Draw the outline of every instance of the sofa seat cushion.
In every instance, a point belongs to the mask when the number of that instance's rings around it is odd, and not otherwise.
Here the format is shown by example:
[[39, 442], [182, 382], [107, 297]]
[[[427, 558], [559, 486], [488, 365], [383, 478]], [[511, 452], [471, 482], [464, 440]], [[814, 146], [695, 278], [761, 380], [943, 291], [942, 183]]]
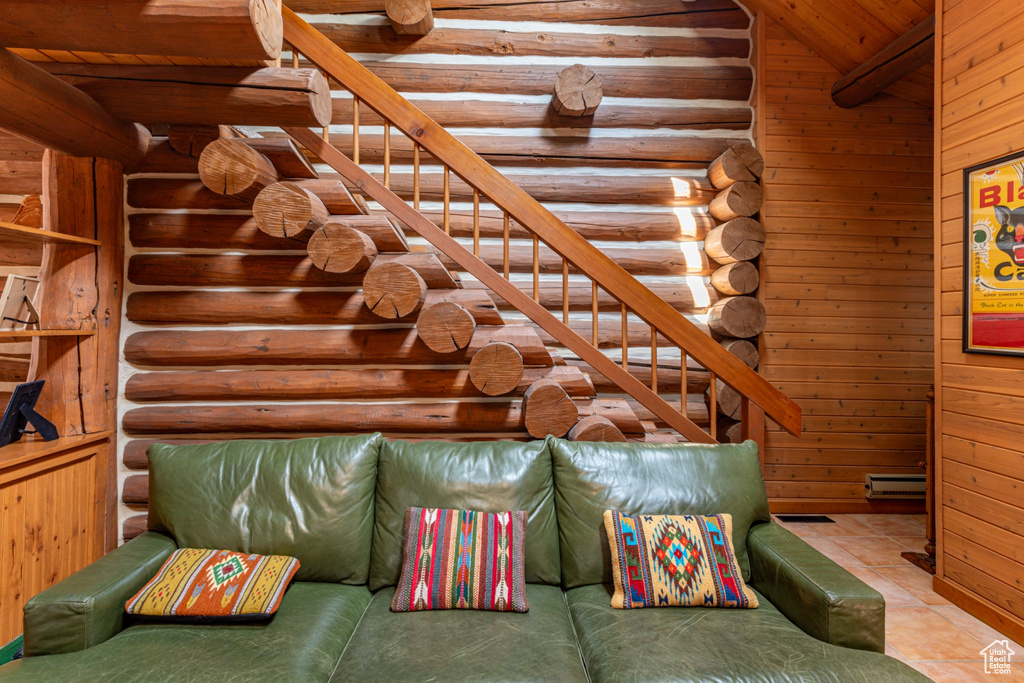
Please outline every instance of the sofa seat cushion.
[[531, 610], [523, 614], [456, 610], [395, 613], [389, 609], [395, 588], [389, 587], [377, 592], [344, 653], [332, 681], [381, 681], [390, 683], [432, 681], [551, 682], [587, 681], [562, 591], [558, 587], [528, 583], [525, 589]]
[[296, 582], [289, 587], [275, 616], [268, 622], [206, 625], [146, 622], [133, 625], [100, 645], [79, 652], [26, 658], [0, 668], [0, 680], [7, 681], [95, 681], [99, 683], [206, 681], [283, 681], [308, 682], [329, 680], [350, 636], [373, 595], [365, 587], [336, 584]]
[[594, 683], [628, 681], [639, 683], [647, 681], [811, 682], [861, 681], [874, 683], [930, 680], [907, 665], [882, 654], [829, 645], [804, 633], [759, 594], [760, 607], [749, 611], [701, 608], [676, 608], [620, 610], [611, 608], [612, 585], [589, 585], [567, 591], [566, 598], [590, 678]]

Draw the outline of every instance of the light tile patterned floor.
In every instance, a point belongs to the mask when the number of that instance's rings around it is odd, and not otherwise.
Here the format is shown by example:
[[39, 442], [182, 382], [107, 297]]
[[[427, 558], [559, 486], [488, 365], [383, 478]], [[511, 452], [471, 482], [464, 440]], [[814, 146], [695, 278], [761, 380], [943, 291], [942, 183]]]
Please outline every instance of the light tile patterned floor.
[[924, 551], [925, 516], [905, 515], [828, 515], [835, 523], [796, 524], [783, 522], [784, 526], [881, 593], [886, 601], [886, 650], [889, 655], [907, 662], [939, 683], [1024, 681], [1024, 647], [1011, 641], [1009, 646], [1017, 653], [1012, 675], [985, 675], [981, 650], [994, 640], [1007, 638], [932, 591], [930, 575], [900, 557], [905, 550]]

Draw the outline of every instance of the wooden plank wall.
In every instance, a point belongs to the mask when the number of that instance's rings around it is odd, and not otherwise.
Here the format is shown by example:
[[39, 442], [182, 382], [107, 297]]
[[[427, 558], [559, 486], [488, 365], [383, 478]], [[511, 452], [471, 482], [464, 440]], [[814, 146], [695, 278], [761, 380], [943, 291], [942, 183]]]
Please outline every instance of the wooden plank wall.
[[887, 94], [852, 111], [833, 106], [829, 90], [840, 74], [770, 19], [758, 32], [758, 98], [764, 114], [758, 125], [758, 145], [766, 156], [764, 223], [768, 237], [761, 261], [761, 290], [768, 317], [762, 352], [761, 372], [803, 408], [804, 435], [795, 438], [769, 425], [765, 475], [775, 511], [858, 512], [891, 510], [900, 505], [872, 505], [864, 497], [865, 473], [921, 473], [925, 439], [925, 394], [933, 380], [932, 357], [932, 146], [931, 110]]
[[[472, 8], [438, 5], [434, 32], [420, 40], [397, 38], [378, 4], [303, 1], [289, 4], [294, 10], [324, 13], [306, 17], [552, 209], [699, 324], [716, 296], [708, 281], [714, 266], [703, 252], [703, 237], [714, 223], [706, 212], [711, 193], [705, 167], [732, 142], [750, 140], [750, 17], [732, 0], [637, 2], [626, 3], [473, 3]], [[145, 510], [145, 459], [140, 452], [149, 438], [188, 438], [188, 428], [233, 415], [235, 428], [219, 437], [250, 434], [289, 435], [380, 429], [397, 436], [524, 437], [517, 397], [482, 398], [465, 388], [467, 357], [444, 359], [425, 354], [408, 320], [393, 324], [364, 313], [358, 288], [362, 277], [324, 277], [310, 270], [301, 245], [252, 236], [247, 207], [201, 189], [194, 163], [171, 154], [153, 160], [128, 180], [128, 272], [121, 423], [123, 521]], [[331, 370], [366, 371], [358, 392], [335, 385], [326, 405], [295, 382], [279, 385], [272, 399], [232, 395], [232, 383], [189, 396], [164, 392], [159, 400], [137, 390], [144, 375], [149, 383], [178, 370], [205, 370], [208, 379], [238, 370], [302, 372], [306, 380], [329, 383]], [[604, 101], [592, 120], [557, 116], [549, 107], [556, 72], [576, 62], [588, 64], [605, 80]], [[383, 131], [380, 120], [361, 107], [361, 162], [380, 175]], [[545, 250], [541, 254], [541, 299], [561, 314], [561, 261]], [[442, 167], [424, 154], [422, 210], [440, 221]], [[513, 280], [532, 292], [532, 243], [513, 225]], [[472, 196], [453, 178], [453, 233], [471, 245]], [[392, 187], [410, 197], [412, 163], [403, 136], [393, 133]], [[351, 150], [351, 98], [337, 89], [331, 138], [343, 151]], [[485, 201], [482, 256], [501, 266], [501, 217]], [[619, 307], [612, 300], [602, 301], [601, 336], [608, 355], [620, 357]], [[573, 275], [573, 325], [590, 333], [590, 284]], [[658, 358], [667, 368], [659, 387], [667, 400], [678, 401], [679, 355], [665, 348]], [[694, 418], [706, 424], [706, 373], [691, 372], [689, 389]], [[255, 358], [290, 333], [303, 337], [292, 358]], [[223, 356], [221, 363], [169, 357], [179, 347]], [[629, 346], [650, 349], [649, 329], [634, 320]], [[506, 324], [528, 322], [498, 300]], [[480, 308], [478, 321], [493, 326], [499, 312]], [[179, 227], [160, 230], [154, 227], [171, 215]], [[411, 364], [422, 380], [400, 381]], [[453, 388], [442, 402], [437, 393], [445, 381]], [[412, 249], [427, 249], [425, 241], [412, 235]], [[181, 227], [183, 217], [208, 227]], [[467, 290], [478, 288], [472, 278], [462, 277]], [[410, 396], [417, 385], [427, 393]], [[334, 174], [320, 165], [323, 178]]]
[[[10, 221], [17, 212], [19, 205], [26, 195], [40, 193], [42, 182], [42, 147], [0, 130], [0, 221]], [[41, 245], [28, 241], [7, 239], [0, 250], [0, 289], [9, 273], [33, 277], [37, 276], [42, 256]], [[0, 405], [6, 406], [13, 386], [27, 379], [31, 342], [0, 342]]]
[[1024, 367], [1024, 359], [962, 353], [963, 225], [963, 169], [1023, 149], [1024, 115], [1019, 108], [1024, 86], [1024, 7], [1008, 0], [973, 2], [947, 0], [937, 15], [937, 49], [941, 59], [936, 109], [942, 113], [936, 126], [936, 188], [942, 198], [936, 214], [940, 229], [935, 236], [936, 249], [941, 249], [941, 267], [936, 270], [935, 286], [942, 303], [934, 318], [941, 332], [935, 342], [935, 366], [942, 383], [937, 387], [937, 437], [938, 565], [935, 588], [938, 592], [1016, 640], [1024, 641], [1024, 495], [1024, 394], [1020, 380]]

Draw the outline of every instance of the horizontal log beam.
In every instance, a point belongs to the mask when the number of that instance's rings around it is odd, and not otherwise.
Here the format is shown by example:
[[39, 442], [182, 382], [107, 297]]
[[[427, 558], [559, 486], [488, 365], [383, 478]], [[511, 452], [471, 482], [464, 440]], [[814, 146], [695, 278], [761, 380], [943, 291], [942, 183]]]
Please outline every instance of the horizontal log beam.
[[[230, 287], [280, 286], [285, 287], [362, 286], [365, 273], [332, 273], [317, 269], [307, 255], [220, 256], [216, 255], [157, 255], [145, 254], [132, 256], [129, 261], [128, 276], [130, 281], [140, 285], [163, 286]], [[400, 263], [416, 270], [431, 289], [455, 289], [459, 284], [434, 254], [383, 254], [377, 259], [377, 263]]]
[[934, 57], [935, 16], [932, 15], [905, 33], [868, 60], [836, 82], [831, 91], [832, 99], [839, 107], [854, 108], [874, 97], [898, 81], [931, 62]]
[[7, 47], [145, 55], [166, 55], [239, 60], [269, 60], [277, 58], [281, 53], [283, 28], [280, 12], [273, 0], [219, 0], [212, 4], [193, 0], [120, 0], [77, 2], [62, 0], [6, 0], [0, 20], [0, 44]]
[[[747, 29], [750, 22], [745, 12], [731, 0], [707, 0], [697, 3], [681, 3], [676, 0], [649, 0], [640, 7], [628, 0], [516, 0], [482, 3], [478, 0], [433, 0], [431, 4], [435, 16], [442, 18], [507, 21], [543, 21], [682, 28], [712, 28]], [[338, 0], [293, 0], [287, 4], [293, 11], [316, 14], [338, 13]], [[344, 11], [351, 13], [381, 13], [383, 7], [379, 0], [357, 0], [344, 3]]]
[[[560, 115], [547, 104], [509, 102], [429, 100], [417, 99], [411, 94], [410, 100], [426, 114], [445, 127], [558, 128], [725, 129], [746, 130], [751, 123], [751, 110], [747, 107], [652, 107], [608, 104], [604, 103], [590, 119]], [[351, 124], [353, 112], [351, 97], [333, 99], [333, 122], [337, 125]], [[360, 109], [360, 125], [383, 126], [382, 117], [364, 107]]]
[[[710, 260], [701, 250], [686, 254], [678, 249], [637, 248], [633, 249], [602, 249], [605, 253], [628, 272], [635, 275], [709, 275], [717, 268], [717, 264]], [[533, 247], [520, 242], [511, 244], [509, 250], [510, 271], [520, 273], [533, 272]], [[540, 273], [557, 274], [562, 273], [562, 257], [545, 247], [540, 247], [538, 255], [538, 268]], [[496, 270], [502, 270], [504, 255], [504, 246], [499, 244], [481, 244], [479, 258]], [[453, 270], [460, 270], [454, 261], [432, 248], [427, 249], [433, 253], [438, 253], [443, 264]], [[575, 274], [582, 272], [570, 263], [568, 273]]]
[[[470, 382], [468, 369], [399, 369], [379, 368], [371, 370], [253, 370], [202, 372], [162, 372], [138, 373], [129, 378], [125, 388], [125, 398], [137, 402], [255, 401], [296, 401], [380, 399], [434, 399], [479, 398], [484, 395]], [[520, 397], [533, 382], [542, 379], [553, 379], [570, 395], [576, 397], [594, 397], [594, 388], [588, 377], [580, 369], [564, 366], [525, 369], [520, 385], [511, 393]]]
[[[382, 320], [366, 307], [361, 291], [264, 292], [173, 291], [132, 292], [128, 297], [126, 313], [128, 319], [139, 324], [193, 324], [200, 325], [255, 324], [305, 325], [316, 324], [347, 325], [379, 325]], [[458, 289], [434, 290], [427, 291], [424, 307], [445, 301], [456, 303], [470, 312], [478, 325], [504, 325], [494, 303], [485, 291]]]
[[[447, 64], [417, 64], [406, 62], [364, 62], [364, 66], [399, 92], [481, 92], [503, 94], [545, 95], [550, 93], [554, 82], [563, 65], [510, 65], [482, 64], [473, 65]], [[750, 67], [713, 66], [709, 67], [663, 67], [658, 70], [658, 87], [678, 99], [707, 99], [747, 101], [751, 93], [752, 75]], [[649, 97], [651, 93], [651, 67], [621, 66], [601, 66], [600, 73], [605, 97]]]
[[[670, 393], [679, 393], [681, 384], [681, 377], [678, 365], [674, 368], [660, 363], [657, 374], [659, 392]], [[569, 366], [576, 367], [587, 373], [599, 394], [620, 391], [618, 387], [604, 376], [596, 371], [588, 364], [582, 361], [572, 359], [567, 362]], [[687, 394], [702, 394], [708, 389], [710, 382], [710, 376], [706, 370], [689, 367], [687, 374]], [[632, 363], [629, 367], [630, 373], [638, 380], [650, 387], [650, 367]]]
[[[649, 283], [645, 286], [661, 299], [680, 312], [685, 312], [704, 308], [696, 299], [693, 291], [686, 284], [664, 283]], [[590, 285], [569, 284], [569, 302], [571, 311], [590, 311], [592, 307], [592, 290]], [[561, 310], [563, 297], [561, 285], [542, 283], [539, 289], [539, 303], [549, 310]], [[621, 311], [621, 302], [602, 289], [598, 291], [598, 306], [600, 311]], [[515, 310], [500, 296], [491, 292], [491, 296], [499, 310]], [[532, 297], [532, 281], [517, 280], [512, 282], [521, 290]], [[720, 298], [716, 290], [703, 284], [702, 289], [706, 291], [712, 304]], [[480, 283], [468, 280], [465, 284], [466, 290], [481, 290], [485, 289]]]
[[[160, 434], [262, 433], [347, 432], [362, 433], [380, 431], [386, 434], [419, 434], [520, 432], [525, 430], [521, 401], [410, 404], [369, 404], [363, 403], [318, 405], [314, 404], [300, 405], [251, 406], [213, 405], [167, 407], [153, 406], [126, 411], [122, 421], [123, 430], [131, 435]], [[626, 402], [620, 399], [577, 400], [581, 418], [596, 413], [608, 417], [624, 434], [641, 435], [646, 432]]]
[[231, 331], [150, 331], [135, 333], [126, 340], [124, 351], [126, 360], [136, 365], [158, 367], [188, 367], [272, 365], [400, 365], [420, 364], [465, 366], [480, 347], [491, 341], [505, 341], [517, 347], [528, 366], [549, 367], [554, 364], [552, 356], [532, 328], [508, 325], [497, 327], [479, 326], [468, 348], [453, 353], [437, 354], [420, 341], [415, 329], [290, 330], [286, 329]]
[[105, 64], [42, 63], [43, 68], [92, 97], [113, 115], [121, 119], [146, 123], [199, 124], [323, 126], [331, 121], [331, 104], [329, 88], [325, 77], [316, 69], [185, 66], [145, 66]]
[[[294, 179], [314, 179], [318, 177], [309, 160], [289, 139], [280, 137], [268, 138], [244, 138], [244, 142], [268, 158], [273, 164], [283, 178]], [[139, 171], [150, 173], [198, 173], [199, 153], [192, 156], [181, 153], [175, 150], [166, 136], [154, 136], [151, 140], [145, 161]]]
[[389, 25], [354, 25], [331, 23], [314, 25], [344, 51], [351, 53], [384, 54], [391, 53], [414, 54], [449, 54], [487, 56], [520, 56], [573, 57], [590, 56], [612, 58], [682, 57], [721, 58], [747, 58], [750, 46], [747, 38], [693, 37], [683, 41], [674, 36], [631, 36], [607, 33], [517, 32], [499, 29], [468, 29], [436, 27], [426, 36], [400, 35]]
[[150, 135], [148, 131], [136, 124], [126, 122], [136, 119], [121, 116], [119, 120], [94, 99], [6, 49], [0, 49], [0, 127], [38, 144], [72, 156], [108, 158], [120, 162], [126, 171], [133, 171], [139, 167], [145, 155]]
[[[212, 192], [205, 187], [199, 179], [135, 178], [128, 181], [128, 204], [134, 208], [157, 209], [214, 209], [237, 210], [246, 208], [244, 204], [235, 199]], [[319, 196], [332, 214], [353, 215], [364, 213], [358, 202], [337, 179], [294, 181], [298, 184], [309, 189]]]

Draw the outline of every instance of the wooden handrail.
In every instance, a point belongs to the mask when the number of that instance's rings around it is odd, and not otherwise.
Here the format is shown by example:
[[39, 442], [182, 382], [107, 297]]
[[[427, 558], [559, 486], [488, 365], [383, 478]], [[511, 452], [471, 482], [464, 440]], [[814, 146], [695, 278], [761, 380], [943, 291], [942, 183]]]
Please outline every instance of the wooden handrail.
[[[801, 428], [801, 412], [799, 406], [766, 380], [710, 338], [601, 251], [596, 248], [402, 96], [288, 8], [283, 8], [285, 40], [347, 89], [361, 102], [370, 107], [519, 223], [664, 336], [762, 410], [788, 432], [797, 436]], [[592, 366], [639, 400], [633, 390], [641, 388], [663, 404], [668, 405], [627, 372], [620, 382], [590, 360]], [[540, 314], [550, 315], [547, 310], [527, 298], [515, 306], [540, 325]], [[288, 132], [333, 167], [333, 163], [322, 157], [303, 130], [289, 127]], [[402, 220], [416, 212], [402, 202], [406, 210], [380, 202]], [[470, 272], [498, 293], [498, 278], [484, 277], [460, 262]], [[354, 163], [332, 147], [334, 158], [323, 144], [318, 147], [338, 162]], [[370, 176], [359, 169], [364, 176], [365, 192], [375, 199]], [[653, 411], [690, 439], [698, 440], [658, 413]], [[421, 216], [424, 229], [437, 227]], [[547, 330], [574, 351], [579, 352], [551, 330]]]

